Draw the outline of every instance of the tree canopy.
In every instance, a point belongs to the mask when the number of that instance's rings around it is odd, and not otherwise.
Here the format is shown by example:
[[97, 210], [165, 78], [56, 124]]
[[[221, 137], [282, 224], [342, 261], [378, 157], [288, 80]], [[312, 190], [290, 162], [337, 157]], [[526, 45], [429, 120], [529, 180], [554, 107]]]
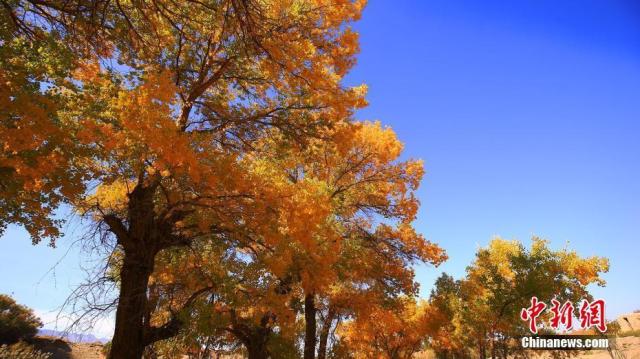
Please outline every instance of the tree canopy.
[[21, 340], [29, 339], [35, 336], [38, 330], [42, 325], [40, 319], [36, 317], [31, 309], [17, 303], [14, 299], [7, 295], [0, 294], [0, 345], [9, 344], [13, 344]]
[[[3, 192], [1, 223], [23, 223], [36, 241], [59, 236], [59, 224], [53, 210], [64, 202], [95, 224], [98, 243], [114, 250], [110, 266], [120, 289], [111, 357], [140, 357], [145, 346], [176, 335], [183, 325], [173, 296], [164, 321], [157, 318], [152, 304], [164, 297], [152, 298], [149, 285], [157, 285], [165, 267], [185, 263], [157, 262], [169, 258], [196, 263], [195, 259], [181, 257], [180, 249], [202, 248], [209, 261], [221, 254], [235, 260], [219, 263], [229, 265], [235, 277], [253, 284], [258, 294], [240, 307], [277, 296], [307, 295], [309, 303], [325, 298], [341, 275], [356, 289], [377, 288], [382, 296], [416, 292], [409, 264], [418, 259], [438, 264], [444, 257], [439, 247], [427, 242], [410, 227], [418, 204], [413, 194], [422, 174], [420, 162], [395, 163], [402, 146], [393, 133], [377, 124], [352, 124], [354, 111], [365, 105], [365, 86], [345, 87], [341, 80], [356, 61], [357, 35], [348, 25], [360, 17], [363, 1], [246, 1], [151, 2], [39, 1], [3, 1], [5, 43], [15, 42], [16, 46], [3, 48], [3, 76], [9, 79], [2, 95], [7, 106], [2, 119], [2, 136], [16, 139], [5, 144], [2, 160]], [[187, 277], [183, 283], [171, 283], [182, 291], [182, 306], [191, 306], [200, 293], [206, 299], [220, 283], [190, 287]], [[296, 316], [269, 307], [259, 318], [279, 312], [279, 321]], [[354, 258], [369, 252], [370, 263]], [[316, 312], [307, 304], [310, 320]]]
[[[521, 319], [520, 313], [523, 308], [529, 307], [531, 298], [535, 296], [542, 301], [556, 300], [563, 303], [567, 301], [577, 303], [583, 299], [591, 299], [588, 289], [589, 285], [605, 285], [601, 275], [608, 271], [608, 259], [596, 256], [583, 258], [570, 249], [552, 250], [547, 241], [534, 236], [529, 249], [516, 240], [493, 239], [486, 248], [479, 249], [473, 263], [467, 267], [467, 276], [457, 281], [444, 273], [437, 281], [429, 301], [431, 314], [434, 320], [430, 330], [431, 346], [443, 356], [452, 355], [470, 355], [474, 352], [481, 357], [505, 357], [523, 349], [512, 339], [530, 333], [528, 322]], [[539, 320], [548, 322], [550, 314], [544, 313]]]
[[242, 351], [251, 358], [409, 357], [429, 343], [440, 353], [469, 353], [472, 348], [498, 350], [498, 341], [522, 330], [513, 317], [530, 294], [568, 299], [588, 296], [587, 284], [603, 284], [600, 274], [608, 269], [605, 259], [579, 257], [574, 251], [552, 251], [543, 240], [535, 239], [529, 251], [517, 242], [496, 240], [480, 251], [464, 279], [440, 278], [429, 302], [419, 301], [413, 266], [419, 262], [437, 266], [448, 258], [441, 247], [427, 239], [412, 226], [420, 204], [415, 195], [424, 173], [422, 161], [405, 157], [401, 140], [380, 122], [356, 121], [355, 112], [365, 106], [366, 85], [346, 86], [343, 80], [356, 61], [358, 35], [351, 26], [361, 16], [364, 0], [190, 0], [184, 1], [0, 0], [0, 235], [9, 223], [25, 226], [35, 244], [46, 238], [53, 246], [61, 234], [61, 206], [84, 219], [87, 240], [107, 254], [100, 283], [114, 284], [116, 301], [91, 307], [116, 311], [115, 333], [108, 357], [129, 359], [155, 353], [171, 356], [193, 353], [203, 356], [213, 350]]

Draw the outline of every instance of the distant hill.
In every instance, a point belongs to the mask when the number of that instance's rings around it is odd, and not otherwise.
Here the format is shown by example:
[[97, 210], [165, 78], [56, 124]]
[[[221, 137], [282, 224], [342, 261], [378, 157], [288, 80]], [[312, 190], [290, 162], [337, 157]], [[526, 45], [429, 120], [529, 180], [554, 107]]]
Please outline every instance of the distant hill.
[[616, 321], [620, 326], [620, 332], [624, 333], [625, 332], [640, 331], [640, 312], [631, 313], [619, 316]]
[[98, 342], [103, 344], [108, 342], [110, 340], [106, 338], [99, 338], [91, 334], [86, 334], [68, 333], [61, 331], [54, 330], [48, 329], [41, 329], [37, 332], [39, 336], [44, 336], [49, 337], [60, 338], [64, 339], [69, 342], [76, 343], [94, 343]]

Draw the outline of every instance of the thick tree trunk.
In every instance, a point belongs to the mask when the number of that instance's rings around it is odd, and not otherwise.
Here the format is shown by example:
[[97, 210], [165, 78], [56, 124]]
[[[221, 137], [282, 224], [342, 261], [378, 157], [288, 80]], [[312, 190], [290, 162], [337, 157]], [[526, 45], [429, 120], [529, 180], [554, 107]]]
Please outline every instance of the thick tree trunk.
[[252, 328], [247, 330], [246, 334], [241, 337], [241, 340], [247, 349], [248, 359], [267, 359], [271, 357], [267, 346], [270, 334], [270, 329], [261, 327], [259, 328]]
[[271, 357], [268, 347], [269, 340], [273, 330], [269, 327], [269, 323], [276, 318], [271, 314], [266, 314], [261, 318], [259, 327], [253, 323], [247, 324], [238, 321], [235, 311], [231, 309], [230, 313], [231, 319], [231, 328], [227, 330], [242, 342], [247, 350], [248, 359], [267, 359]]
[[[160, 327], [150, 327], [148, 320], [148, 288], [149, 278], [153, 271], [155, 257], [161, 250], [171, 247], [188, 245], [191, 240], [172, 233], [177, 221], [182, 220], [188, 211], [175, 210], [171, 213], [159, 218], [154, 209], [154, 196], [160, 180], [159, 175], [145, 177], [142, 172], [135, 187], [129, 194], [126, 220], [114, 214], [104, 215], [103, 219], [117, 239], [118, 244], [124, 252], [124, 259], [120, 274], [120, 291], [116, 317], [115, 330], [109, 357], [111, 359], [141, 359], [146, 346], [157, 341], [170, 338], [177, 335], [183, 324], [177, 317], [172, 317], [170, 321]], [[197, 292], [185, 305], [189, 305], [189, 301], [201, 293]]]
[[315, 294], [310, 293], [305, 296], [304, 312], [305, 310], [305, 331], [304, 354], [304, 359], [315, 359], [316, 341], [316, 330], [317, 332], [316, 314], [317, 310], [315, 306]]
[[323, 323], [320, 334], [319, 341], [318, 355], [317, 358], [320, 359], [325, 359], [327, 354], [327, 346], [329, 334], [333, 322], [335, 317], [335, 312], [333, 307], [329, 307], [326, 319]]
[[153, 268], [153, 257], [146, 254], [134, 254], [125, 252], [125, 256], [120, 275], [121, 279], [120, 295], [116, 313], [115, 331], [109, 356], [110, 359], [141, 359], [145, 346], [144, 332], [145, 326], [144, 319], [147, 302], [147, 291], [149, 278]]
[[246, 343], [248, 354], [248, 359], [267, 359], [270, 357], [266, 346], [266, 342], [258, 340], [253, 342]]

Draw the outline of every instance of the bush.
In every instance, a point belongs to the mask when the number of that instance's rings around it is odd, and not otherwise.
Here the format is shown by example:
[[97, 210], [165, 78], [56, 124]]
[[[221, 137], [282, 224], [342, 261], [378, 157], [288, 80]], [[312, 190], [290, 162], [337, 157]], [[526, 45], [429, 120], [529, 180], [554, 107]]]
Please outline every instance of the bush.
[[5, 344], [13, 344], [23, 339], [27, 339], [31, 338], [37, 334], [38, 328], [42, 326], [41, 321], [35, 316], [30, 308], [17, 304], [10, 296], [0, 294], [0, 345]]
[[102, 351], [101, 351], [104, 356], [107, 357], [108, 357], [111, 349], [111, 340], [103, 345]]
[[630, 330], [632, 331], [627, 331], [619, 333], [618, 336], [621, 337], [640, 337], [640, 330]]
[[0, 358], [5, 359], [49, 359], [52, 355], [49, 353], [43, 353], [23, 342], [19, 342], [19, 343], [11, 345], [0, 345]]

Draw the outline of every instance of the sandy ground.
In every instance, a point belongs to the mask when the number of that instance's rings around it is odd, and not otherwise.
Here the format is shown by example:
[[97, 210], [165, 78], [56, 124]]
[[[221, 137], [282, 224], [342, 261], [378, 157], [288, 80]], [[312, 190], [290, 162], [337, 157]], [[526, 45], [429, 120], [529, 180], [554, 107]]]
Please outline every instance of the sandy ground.
[[[58, 339], [48, 338], [42, 338], [36, 346], [43, 350], [54, 354], [50, 359], [105, 359], [101, 352], [102, 345], [98, 343], [93, 344], [89, 343], [69, 343]], [[603, 350], [583, 352], [572, 358], [589, 359], [640, 359], [640, 337], [625, 337], [616, 339], [615, 344], [619, 351], [613, 353], [613, 358], [609, 351]], [[418, 359], [433, 359], [434, 355], [430, 352], [423, 352], [418, 354], [413, 358]], [[537, 358], [546, 358], [544, 353]], [[232, 358], [226, 356], [224, 358]]]
[[[640, 359], [640, 337], [625, 337], [621, 338], [617, 338], [616, 341], [617, 352], [610, 353], [606, 350], [595, 350], [582, 352], [571, 358], [588, 359]], [[435, 355], [429, 351], [414, 354], [414, 359], [434, 359]], [[544, 359], [552, 358], [542, 352], [537, 352], [540, 354], [535, 358]]]
[[104, 355], [102, 353], [102, 344], [98, 343], [71, 343], [57, 338], [47, 337], [38, 337], [33, 341], [33, 346], [44, 352], [52, 353], [51, 359], [104, 359]]
[[[625, 337], [621, 338], [617, 338], [615, 344], [617, 348], [617, 354], [615, 350], [612, 356], [616, 359], [622, 358], [629, 359], [640, 359], [640, 337]], [[580, 354], [577, 358], [590, 359], [611, 359], [612, 355], [607, 351], [602, 351], [591, 351]]]
[[[612, 358], [612, 353], [614, 359], [640, 359], [640, 337], [636, 336], [629, 336], [625, 337], [617, 338], [614, 343], [610, 342], [610, 346], [614, 349], [611, 354], [607, 351], [594, 351], [586, 352], [580, 355], [579, 358], [590, 359], [603, 359]], [[640, 330], [640, 313], [635, 312], [623, 315], [617, 318], [616, 321], [620, 327], [620, 332], [622, 333]]]
[[[70, 343], [56, 338], [48, 337], [39, 337], [34, 344], [39, 349], [53, 354], [52, 359], [104, 359], [102, 352], [102, 344], [98, 343]], [[616, 349], [610, 352], [606, 350], [599, 350], [587, 351], [580, 353], [572, 358], [589, 359], [640, 359], [640, 337], [636, 336], [619, 337], [610, 345]], [[640, 330], [640, 313], [630, 313], [622, 316], [616, 320], [620, 324], [621, 332], [625, 332], [635, 330]], [[434, 359], [433, 353], [428, 351], [415, 354], [414, 359]], [[542, 352], [538, 358], [548, 358]]]

